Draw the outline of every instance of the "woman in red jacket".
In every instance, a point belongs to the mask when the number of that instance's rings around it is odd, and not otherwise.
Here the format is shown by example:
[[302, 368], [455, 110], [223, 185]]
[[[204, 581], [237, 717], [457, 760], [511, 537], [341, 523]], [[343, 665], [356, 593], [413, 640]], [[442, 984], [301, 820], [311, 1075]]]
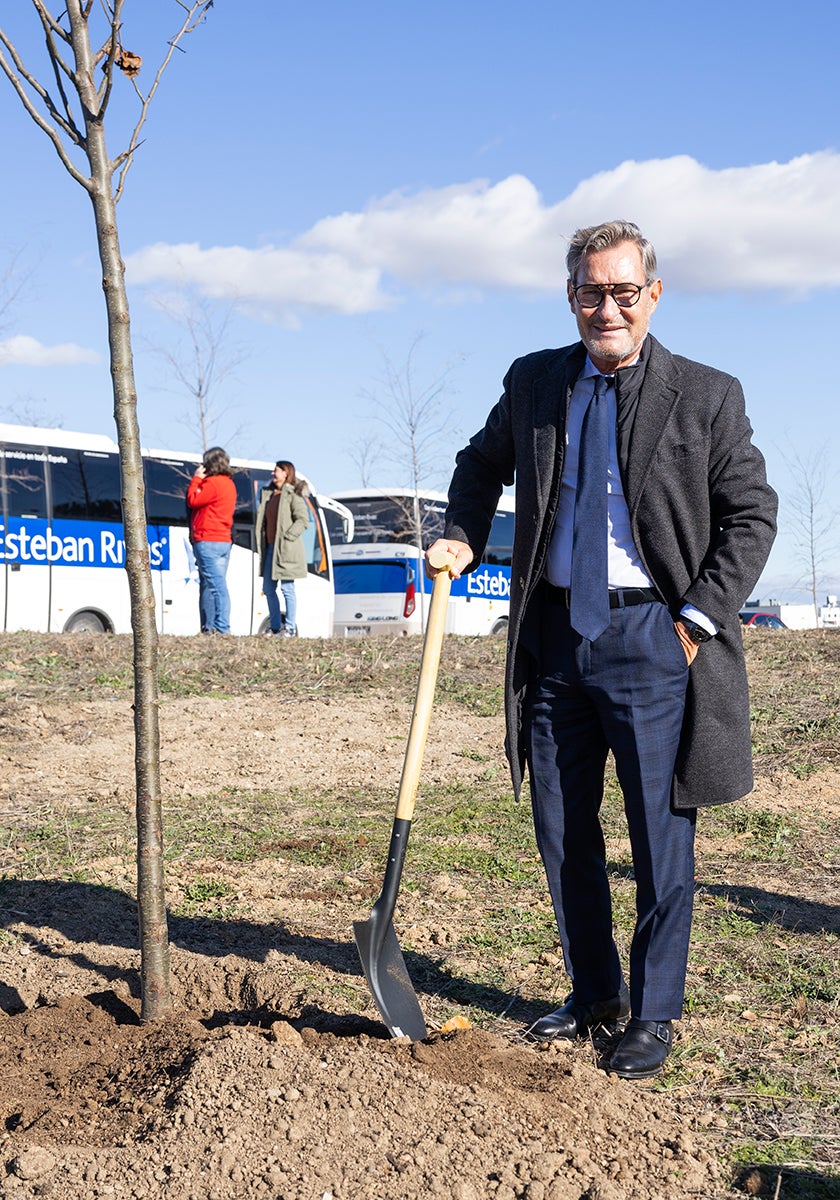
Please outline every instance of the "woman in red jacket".
[[188, 487], [187, 502], [191, 512], [191, 540], [199, 576], [199, 599], [202, 633], [228, 633], [230, 629], [230, 599], [226, 584], [226, 574], [232, 546], [231, 532], [236, 502], [236, 489], [231, 475], [229, 456], [221, 447], [214, 447], [207, 450]]

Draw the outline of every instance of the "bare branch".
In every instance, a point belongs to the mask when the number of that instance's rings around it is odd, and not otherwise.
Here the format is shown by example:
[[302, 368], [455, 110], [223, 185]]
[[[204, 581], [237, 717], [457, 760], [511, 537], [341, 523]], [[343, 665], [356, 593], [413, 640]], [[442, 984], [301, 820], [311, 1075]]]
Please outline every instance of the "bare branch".
[[[100, 117], [102, 117], [107, 109], [112, 91], [114, 66], [121, 47], [120, 39], [121, 21], [121, 14], [124, 0], [115, 0], [114, 6], [110, 10], [106, 7], [111, 25], [111, 36], [109, 42], [102, 47], [95, 60], [97, 65], [107, 53], [107, 60], [102, 68], [104, 75], [103, 82], [98, 92]], [[116, 162], [113, 169], [116, 170]]]
[[[178, 32], [169, 40], [167, 52], [156, 73], [149, 92], [145, 97], [137, 90], [141, 98], [141, 111], [127, 148], [116, 161], [120, 164], [115, 198], [118, 202], [123, 192], [126, 177], [132, 163], [134, 154], [140, 143], [140, 132], [146, 120], [149, 107], [162, 79], [164, 73], [179, 42], [201, 24], [208, 10], [212, 7], [214, 0], [198, 0], [189, 6], [180, 0], [176, 0], [186, 15]], [[123, 0], [115, 0], [114, 10], [116, 15], [122, 7]]]
[[0, 276], [0, 334], [7, 328], [5, 317], [22, 293], [31, 273], [32, 272], [19, 270], [20, 250], [9, 251], [8, 261]]
[[[13, 61], [14, 66], [29, 86], [43, 101], [50, 115], [65, 132], [69, 138], [77, 144], [82, 145], [84, 140], [73, 119], [68, 107], [68, 120], [60, 113], [49, 94], [37, 79], [25, 66], [14, 45], [1, 29], [0, 39], [6, 47]], [[14, 84], [14, 79], [6, 70], [7, 74]]]
[[404, 366], [398, 370], [387, 355], [383, 354], [383, 375], [378, 381], [379, 389], [364, 389], [361, 395], [370, 402], [374, 420], [385, 430], [388, 436], [381, 440], [382, 457], [400, 468], [409, 478], [411, 487], [415, 490], [430, 479], [439, 478], [442, 452], [448, 449], [453, 431], [450, 412], [441, 407], [441, 397], [450, 390], [450, 377], [455, 365], [449, 364], [423, 388], [417, 386], [414, 357], [423, 335], [418, 335], [410, 347]]
[[151, 344], [151, 350], [166, 363], [177, 384], [192, 398], [192, 415], [181, 422], [199, 437], [203, 450], [208, 448], [210, 433], [227, 414], [228, 408], [219, 406], [216, 397], [216, 389], [235, 372], [246, 356], [243, 347], [229, 343], [229, 326], [234, 311], [232, 304], [219, 311], [204, 297], [189, 296], [172, 302], [159, 298], [154, 300], [155, 305], [185, 333], [186, 338], [171, 349]]
[[[61, 75], [62, 71], [75, 88], [75, 74], [61, 56], [55, 41], [54, 34], [57, 30], [64, 41], [69, 39], [65, 30], [55, 22], [40, 0], [33, 0], [44, 30], [48, 54], [53, 70], [58, 91], [61, 98], [67, 123], [77, 134], [79, 145], [83, 139], [77, 127]], [[51, 107], [48, 95], [45, 101]]]
[[70, 37], [68, 31], [54, 18], [46, 7], [42, 0], [33, 0], [33, 4], [37, 11], [45, 30], [60, 37], [64, 41], [70, 45]]
[[[91, 180], [80, 172], [68, 155], [58, 131], [43, 117], [34, 104], [8, 59], [0, 49], [0, 67], [7, 77], [20, 98], [24, 108], [36, 124], [48, 137], [69, 174], [83, 187], [89, 192], [92, 188]], [[84, 147], [84, 140], [74, 127], [69, 127], [54, 111], [54, 107], [41, 86], [24, 68], [13, 45], [1, 28], [0, 41], [6, 48], [24, 79], [48, 104], [50, 110], [57, 118], [57, 122], [65, 131], [72, 141]]]
[[100, 117], [104, 115], [107, 109], [112, 91], [114, 66], [119, 49], [117, 32], [115, 28], [109, 41], [102, 47], [96, 56], [95, 61], [97, 65], [107, 53], [107, 59], [102, 68], [103, 72], [103, 80], [97, 93]]
[[789, 473], [791, 485], [783, 497], [783, 512], [790, 530], [795, 553], [801, 568], [800, 580], [806, 583], [818, 619], [818, 598], [820, 580], [826, 573], [828, 559], [836, 553], [837, 539], [832, 509], [827, 499], [829, 472], [826, 448], [823, 446], [806, 454], [780, 452]]

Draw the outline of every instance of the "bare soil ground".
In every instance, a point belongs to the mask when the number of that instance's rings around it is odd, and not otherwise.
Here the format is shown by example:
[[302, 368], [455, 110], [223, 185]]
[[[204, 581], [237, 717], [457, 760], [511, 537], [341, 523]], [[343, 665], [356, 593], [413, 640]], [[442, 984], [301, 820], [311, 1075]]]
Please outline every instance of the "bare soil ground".
[[[396, 1200], [430, 1196], [469, 1200], [650, 1200], [729, 1196], [735, 1180], [722, 1150], [731, 1118], [713, 1087], [713, 1067], [641, 1085], [617, 1080], [600, 1070], [605, 1043], [538, 1050], [521, 1038], [522, 1025], [561, 1001], [567, 985], [551, 939], [531, 958], [512, 952], [497, 974], [463, 931], [500, 889], [516, 895], [516, 881], [489, 881], [482, 897], [449, 861], [413, 889], [409, 863], [396, 926], [431, 1032], [422, 1043], [389, 1039], [362, 978], [349, 924], [368, 913], [379, 886], [410, 716], [420, 644], [356, 647], [174, 639], [162, 652], [162, 774], [165, 820], [174, 833], [167, 869], [174, 1013], [161, 1023], [141, 1023], [132, 836], [134, 796], [130, 648], [126, 639], [8, 635], [0, 643], [0, 920], [0, 1197], [35, 1197], [321, 1200]], [[455, 641], [448, 646], [424, 767], [424, 785], [458, 795], [508, 790], [497, 698], [502, 647]], [[816, 880], [808, 858], [762, 866], [761, 886], [777, 907], [784, 897], [795, 927], [837, 933], [838, 861], [820, 844], [813, 852], [829, 872]], [[838, 774], [826, 750], [816, 770], [794, 775], [769, 768], [760, 776], [755, 801], [761, 811], [805, 818], [819, 808], [828, 842], [840, 823]], [[773, 1054], [772, 1019], [780, 1039], [802, 1035], [829, 1074], [840, 1068], [834, 1023], [780, 1008], [758, 1030], [743, 1020], [754, 1054]], [[701, 1013], [682, 1022], [681, 1042], [707, 1048], [715, 1033]], [[547, 900], [530, 889], [516, 902], [520, 919], [548, 923]], [[740, 1177], [742, 1190], [787, 1197], [775, 1177], [757, 1170]], [[331, 811], [359, 805], [359, 833], [332, 827]], [[743, 843], [743, 832], [729, 830], [730, 850]], [[717, 1003], [741, 1008], [740, 995]]]

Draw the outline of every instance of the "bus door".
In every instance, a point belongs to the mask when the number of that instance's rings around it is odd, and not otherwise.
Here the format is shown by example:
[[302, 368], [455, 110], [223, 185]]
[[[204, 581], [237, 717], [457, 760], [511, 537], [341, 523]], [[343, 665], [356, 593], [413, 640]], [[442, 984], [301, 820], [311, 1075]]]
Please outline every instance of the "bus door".
[[45, 472], [46, 450], [42, 447], [17, 445], [13, 448], [0, 446], [0, 627], [8, 631], [23, 630], [49, 630], [50, 586], [50, 539]]
[[185, 492], [195, 471], [195, 464], [178, 459], [148, 459], [144, 460], [147, 523], [150, 546], [153, 584], [156, 598], [158, 632], [176, 635], [194, 634], [200, 630], [198, 574], [189, 537], [189, 515]]
[[259, 488], [268, 482], [268, 476], [262, 476], [256, 481], [252, 470], [241, 468], [233, 468], [233, 479], [237, 494], [232, 535], [231, 558], [227, 577], [228, 589], [231, 599], [231, 630], [235, 633], [245, 635], [257, 633], [264, 614], [258, 614], [262, 585], [261, 581], [259, 556], [256, 551], [255, 524], [256, 507]]

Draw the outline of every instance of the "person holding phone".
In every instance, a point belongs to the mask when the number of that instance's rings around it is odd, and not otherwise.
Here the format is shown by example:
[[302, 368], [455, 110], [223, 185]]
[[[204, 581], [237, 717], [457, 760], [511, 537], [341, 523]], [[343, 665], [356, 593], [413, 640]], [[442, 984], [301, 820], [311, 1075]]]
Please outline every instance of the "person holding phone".
[[231, 473], [229, 455], [220, 447], [213, 447], [204, 452], [203, 461], [197, 468], [187, 490], [187, 503], [191, 513], [190, 536], [199, 576], [199, 603], [202, 634], [227, 634], [230, 630], [230, 598], [226, 583], [226, 575], [232, 547], [232, 529], [236, 500], [236, 490]]

